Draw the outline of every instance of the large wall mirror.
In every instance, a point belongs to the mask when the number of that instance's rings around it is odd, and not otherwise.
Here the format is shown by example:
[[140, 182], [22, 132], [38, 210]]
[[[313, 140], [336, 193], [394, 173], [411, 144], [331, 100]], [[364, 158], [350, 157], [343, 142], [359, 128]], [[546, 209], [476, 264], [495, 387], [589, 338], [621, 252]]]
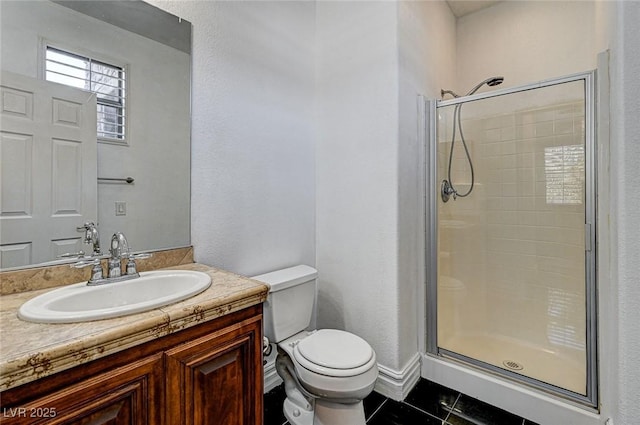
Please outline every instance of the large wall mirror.
[[93, 247], [84, 243], [84, 232], [77, 229], [87, 222], [97, 222], [103, 253], [107, 254], [111, 235], [119, 231], [125, 234], [133, 251], [151, 251], [190, 245], [190, 114], [191, 24], [139, 0], [106, 1], [4, 1], [0, 3], [2, 88], [0, 115], [1, 138], [0, 269], [5, 270], [62, 261], [60, 255], [81, 252], [91, 254]]

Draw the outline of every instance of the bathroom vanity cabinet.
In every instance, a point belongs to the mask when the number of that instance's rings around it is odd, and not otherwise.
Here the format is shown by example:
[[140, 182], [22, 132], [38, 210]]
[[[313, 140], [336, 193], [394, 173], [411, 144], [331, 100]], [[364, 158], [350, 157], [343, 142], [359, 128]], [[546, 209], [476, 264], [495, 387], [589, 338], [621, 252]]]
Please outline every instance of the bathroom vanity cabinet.
[[263, 399], [262, 344], [262, 305], [258, 304], [188, 328], [126, 350], [0, 393], [1, 403], [0, 424], [82, 424], [199, 425], [225, 425], [262, 424]]

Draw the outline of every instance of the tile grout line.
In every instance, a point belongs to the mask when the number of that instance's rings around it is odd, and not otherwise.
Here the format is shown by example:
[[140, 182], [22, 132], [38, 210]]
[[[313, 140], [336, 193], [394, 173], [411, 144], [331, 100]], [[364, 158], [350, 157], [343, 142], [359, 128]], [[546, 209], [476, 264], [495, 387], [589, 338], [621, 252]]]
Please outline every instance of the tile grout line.
[[386, 403], [386, 402], [390, 399], [386, 398], [385, 399], [380, 405], [369, 417], [370, 418], [366, 418], [365, 422], [368, 423], [370, 419], [372, 419], [375, 415]]
[[[445, 419], [443, 419], [434, 414], [424, 410], [421, 408], [404, 401], [401, 401], [400, 403], [410, 407], [418, 411], [419, 412], [424, 414], [429, 417], [436, 419], [442, 422], [443, 424], [445, 421]], [[447, 417], [448, 419], [448, 414]]]
[[447, 422], [447, 421], [451, 415], [454, 409], [462, 395], [463, 394], [459, 392], [458, 397], [457, 395], [456, 399], [451, 407], [448, 409], [449, 411], [446, 417], [443, 422]]

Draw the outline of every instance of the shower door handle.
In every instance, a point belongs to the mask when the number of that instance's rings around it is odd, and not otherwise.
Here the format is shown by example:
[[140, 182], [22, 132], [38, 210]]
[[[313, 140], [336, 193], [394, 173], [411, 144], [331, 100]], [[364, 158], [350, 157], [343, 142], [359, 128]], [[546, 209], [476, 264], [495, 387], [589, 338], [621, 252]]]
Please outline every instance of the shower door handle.
[[585, 251], [589, 252], [593, 250], [592, 243], [592, 227], [591, 223], [585, 223], [585, 229], [584, 233], [585, 243]]

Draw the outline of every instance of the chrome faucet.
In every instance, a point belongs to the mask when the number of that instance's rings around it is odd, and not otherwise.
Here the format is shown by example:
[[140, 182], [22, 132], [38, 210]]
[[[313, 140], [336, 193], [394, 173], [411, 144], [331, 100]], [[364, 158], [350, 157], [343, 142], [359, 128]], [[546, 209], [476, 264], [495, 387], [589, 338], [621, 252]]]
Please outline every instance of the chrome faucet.
[[92, 256], [97, 256], [102, 255], [100, 246], [100, 242], [99, 233], [95, 223], [93, 222], [86, 222], [84, 225], [77, 228], [78, 231], [85, 231], [84, 243], [91, 244], [93, 249]]
[[[78, 232], [85, 232], [83, 243], [92, 245], [92, 253], [90, 257], [96, 257], [102, 255], [100, 246], [100, 242], [99, 233], [96, 224], [93, 222], [87, 222], [82, 226], [76, 228]], [[58, 258], [73, 258], [75, 257], [79, 259], [86, 258], [83, 250], [78, 251], [80, 252], [68, 253], [58, 255]]]
[[117, 278], [122, 276], [121, 262], [124, 254], [128, 255], [130, 251], [128, 245], [126, 238], [123, 233], [117, 232], [112, 236], [111, 240], [110, 253], [111, 255], [108, 262], [108, 278]]
[[[116, 232], [111, 238], [110, 255], [108, 262], [108, 271], [106, 279], [104, 276], [101, 263], [99, 256], [86, 257], [85, 259], [71, 265], [71, 267], [78, 268], [82, 268], [92, 266], [92, 274], [91, 278], [86, 285], [97, 285], [133, 279], [139, 277], [135, 261], [137, 259], [142, 259], [151, 257], [152, 255], [148, 253], [136, 254], [132, 254], [126, 238], [124, 234], [120, 232]], [[127, 259], [126, 274], [122, 273], [122, 259]]]

